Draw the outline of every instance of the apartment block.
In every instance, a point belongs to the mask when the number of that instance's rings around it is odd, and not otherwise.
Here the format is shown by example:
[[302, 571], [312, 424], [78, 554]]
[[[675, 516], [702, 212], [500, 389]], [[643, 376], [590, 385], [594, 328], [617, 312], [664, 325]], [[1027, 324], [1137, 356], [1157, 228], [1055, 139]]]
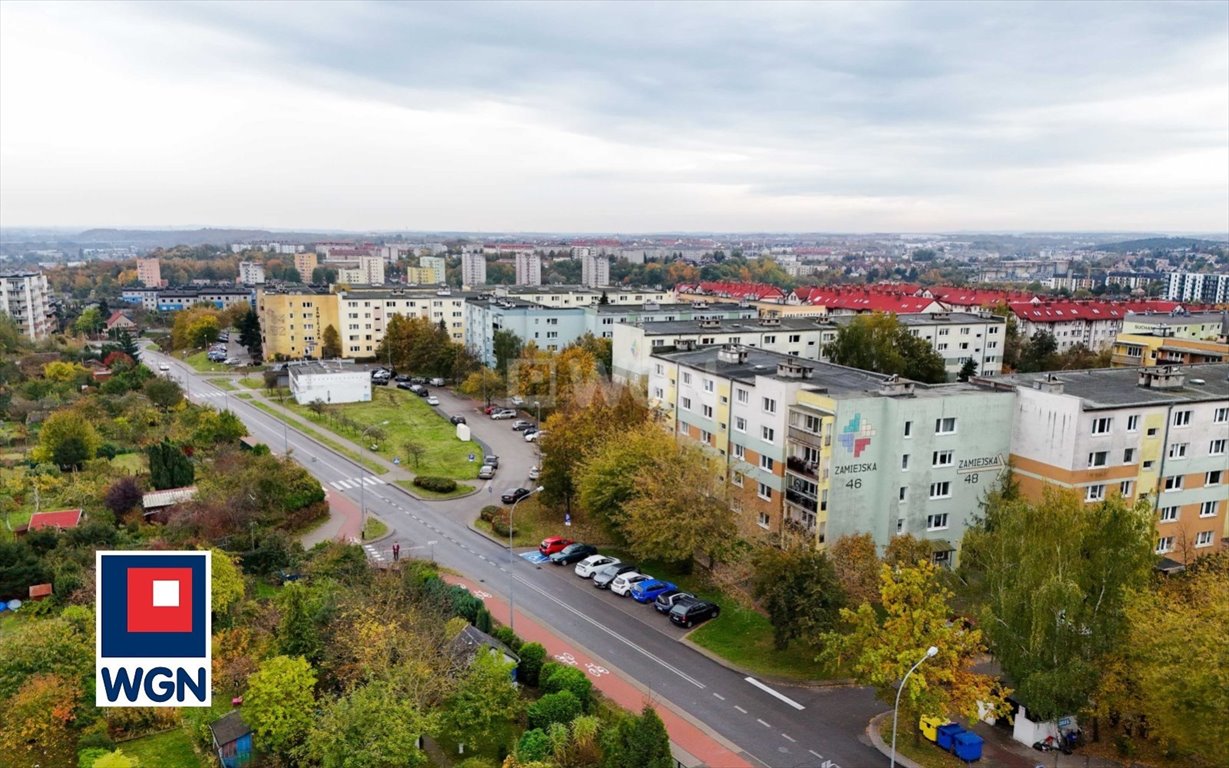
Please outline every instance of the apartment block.
[[668, 289], [631, 287], [612, 287], [600, 290], [571, 285], [531, 286], [516, 285], [512, 286], [493, 286], [491, 291], [495, 296], [521, 299], [552, 307], [566, 307], [599, 305], [605, 295], [607, 305], [673, 304], [679, 301], [674, 291]]
[[1229, 500], [1229, 364], [1186, 367], [1119, 368], [1006, 376], [984, 385], [1015, 390], [1016, 398], [1011, 454], [1014, 471], [1023, 493], [1038, 499], [1046, 487], [1074, 489], [1090, 504], [1116, 494], [1131, 502], [1146, 497], [1156, 516], [1156, 553], [1182, 564], [1197, 556], [1219, 550], [1226, 535], [1226, 506]]
[[352, 286], [382, 286], [385, 282], [385, 260], [379, 256], [363, 255], [356, 258], [333, 262], [338, 266], [337, 282]]
[[1229, 362], [1229, 343], [1199, 340], [1172, 336], [1165, 333], [1124, 333], [1118, 335], [1112, 349], [1111, 365], [1115, 367], [1146, 367], [1174, 365], [1187, 365]]
[[524, 251], [516, 251], [515, 256], [516, 284], [520, 286], [541, 286], [541, 257], [536, 253]]
[[319, 266], [318, 255], [312, 251], [300, 251], [295, 254], [293, 258], [294, 266], [300, 277], [302, 283], [310, 283], [315, 269]]
[[238, 266], [238, 273], [237, 282], [242, 285], [260, 285], [266, 282], [264, 265], [257, 262], [247, 261], [241, 261]]
[[484, 295], [470, 298], [464, 303], [464, 343], [467, 349], [486, 365], [495, 366], [494, 336], [497, 331], [511, 331], [524, 343], [532, 342], [545, 351], [558, 351], [578, 338], [585, 332], [585, 308], [580, 306], [564, 307], [552, 307], [517, 298]]
[[585, 253], [581, 255], [582, 273], [582, 284], [587, 287], [598, 288], [609, 286], [610, 282], [610, 260], [608, 256], [594, 252], [593, 249], [584, 249]]
[[1171, 300], [1195, 303], [1220, 304], [1229, 303], [1229, 274], [1198, 273], [1190, 272], [1174, 272], [1169, 274], [1166, 297]]
[[151, 258], [145, 259], [137, 258], [137, 275], [138, 279], [144, 286], [152, 288], [160, 288], [164, 286], [160, 273], [160, 261], [156, 258]]
[[39, 340], [48, 336], [55, 326], [50, 301], [50, 292], [46, 276], [39, 272], [0, 273], [0, 312], [13, 319], [23, 335], [32, 340]]
[[463, 289], [476, 288], [486, 284], [486, 256], [480, 251], [473, 251], [467, 250], [461, 255], [462, 285]]
[[[968, 359], [977, 364], [977, 373], [984, 376], [996, 376], [1001, 374], [1006, 334], [1006, 318], [986, 313], [944, 312], [897, 314], [898, 321], [906, 327], [913, 336], [925, 339], [944, 360], [949, 379], [954, 380]], [[832, 319], [840, 325], [851, 321], [846, 316]]]
[[1209, 341], [1229, 341], [1229, 311], [1212, 312], [1140, 313], [1129, 313], [1123, 321], [1122, 334], [1148, 334], [1183, 339]]

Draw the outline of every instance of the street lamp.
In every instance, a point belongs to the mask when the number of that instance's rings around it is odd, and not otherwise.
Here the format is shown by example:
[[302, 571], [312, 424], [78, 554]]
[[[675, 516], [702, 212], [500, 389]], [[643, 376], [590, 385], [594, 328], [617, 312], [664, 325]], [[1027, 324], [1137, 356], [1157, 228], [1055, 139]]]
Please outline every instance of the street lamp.
[[[365, 540], [365, 532], [366, 513], [365, 504], [365, 491], [367, 475], [365, 471], [360, 474], [360, 499], [361, 519], [360, 540]], [[362, 431], [360, 437], [364, 437], [369, 430], [379, 426], [383, 426], [388, 424], [389, 420], [384, 420], [378, 425], [370, 425]], [[359, 464], [365, 470], [366, 464]]]
[[541, 407], [539, 401], [534, 401], [534, 405], [536, 409], [537, 419], [537, 425], [540, 430], [541, 426]]
[[514, 632], [515, 605], [515, 578], [511, 570], [513, 562], [513, 522], [515, 509], [518, 504], [536, 493], [543, 491], [544, 487], [540, 485], [513, 503], [509, 511], [508, 530], [509, 576], [510, 614], [509, 628]]
[[893, 718], [892, 740], [890, 768], [895, 768], [896, 742], [897, 721], [900, 696], [904, 689], [910, 675], [927, 659], [935, 656], [938, 652], [938, 648], [934, 646], [930, 646], [927, 650], [924, 656], [915, 663], [906, 674], [902, 680], [897, 694], [894, 707]]

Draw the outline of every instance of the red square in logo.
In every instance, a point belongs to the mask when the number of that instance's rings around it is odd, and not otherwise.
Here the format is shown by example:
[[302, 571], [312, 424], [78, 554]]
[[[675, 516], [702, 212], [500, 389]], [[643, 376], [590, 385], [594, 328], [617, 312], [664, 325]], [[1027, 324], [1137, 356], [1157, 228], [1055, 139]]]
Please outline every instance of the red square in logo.
[[190, 568], [128, 568], [127, 573], [127, 632], [192, 632], [192, 572]]

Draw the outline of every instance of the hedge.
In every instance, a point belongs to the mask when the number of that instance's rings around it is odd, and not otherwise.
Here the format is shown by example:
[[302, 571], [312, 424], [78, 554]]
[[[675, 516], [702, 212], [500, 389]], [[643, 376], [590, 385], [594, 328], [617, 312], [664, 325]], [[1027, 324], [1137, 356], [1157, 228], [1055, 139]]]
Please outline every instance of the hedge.
[[431, 476], [416, 476], [413, 481], [414, 485], [429, 491], [440, 493], [449, 493], [455, 491], [457, 487], [457, 482], [450, 478]]

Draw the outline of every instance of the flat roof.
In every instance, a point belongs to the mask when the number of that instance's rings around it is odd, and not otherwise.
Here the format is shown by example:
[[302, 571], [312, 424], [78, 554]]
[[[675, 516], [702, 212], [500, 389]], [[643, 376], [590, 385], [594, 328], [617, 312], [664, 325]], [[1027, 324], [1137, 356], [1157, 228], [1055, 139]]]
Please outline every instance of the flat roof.
[[721, 312], [740, 311], [754, 313], [758, 312], [753, 307], [743, 306], [735, 302], [728, 302], [717, 304], [713, 304], [697, 309], [695, 302], [650, 303], [638, 304], [592, 304], [585, 307], [586, 311], [593, 311], [599, 314], [628, 314], [641, 312], [672, 311], [683, 311], [691, 313], [702, 313], [706, 311], [716, 311]]
[[382, 300], [405, 299], [465, 299], [479, 296], [477, 292], [470, 291], [452, 290], [445, 294], [439, 293], [440, 288], [435, 286], [424, 286], [418, 287], [408, 286], [404, 288], [390, 288], [356, 289], [352, 288], [338, 293], [341, 298], [349, 300]]
[[313, 375], [324, 374], [340, 374], [367, 373], [379, 366], [359, 366], [352, 364], [346, 364], [335, 361], [300, 361], [287, 363], [287, 370], [291, 375], [300, 374], [309, 374]]
[[1153, 389], [1139, 386], [1140, 377], [1148, 372], [1155, 374], [1164, 370], [1166, 366], [1150, 368], [1110, 368], [1042, 373], [1012, 374], [987, 380], [991, 383], [1029, 388], [1048, 381], [1062, 384], [1062, 393], [1084, 399], [1086, 409], [1110, 408], [1134, 405], [1161, 405], [1169, 403], [1196, 402], [1229, 399], [1229, 362], [1197, 365], [1172, 366], [1172, 370], [1183, 373], [1185, 378], [1183, 386], [1172, 389]]
[[1129, 313], [1124, 319], [1131, 322], [1164, 325], [1208, 324], [1221, 322], [1226, 313], [1210, 311], [1211, 312], [1193, 312], [1185, 314], [1172, 315], [1168, 313]]
[[[940, 312], [936, 313], [906, 313], [895, 315], [902, 325], [948, 325], [985, 324], [989, 323], [1006, 324], [1006, 317], [965, 312]], [[843, 324], [853, 319], [854, 316], [838, 316], [835, 321]]]
[[[835, 330], [836, 326], [831, 321], [810, 317], [785, 316], [773, 319], [775, 324], [762, 324], [758, 318], [739, 318], [704, 321], [696, 319], [667, 321], [649, 321], [640, 325], [648, 336], [709, 332], [716, 333], [754, 333], [780, 331], [823, 330]], [[716, 322], [720, 324], [700, 326], [702, 322]], [[702, 309], [695, 312], [707, 311]]]

